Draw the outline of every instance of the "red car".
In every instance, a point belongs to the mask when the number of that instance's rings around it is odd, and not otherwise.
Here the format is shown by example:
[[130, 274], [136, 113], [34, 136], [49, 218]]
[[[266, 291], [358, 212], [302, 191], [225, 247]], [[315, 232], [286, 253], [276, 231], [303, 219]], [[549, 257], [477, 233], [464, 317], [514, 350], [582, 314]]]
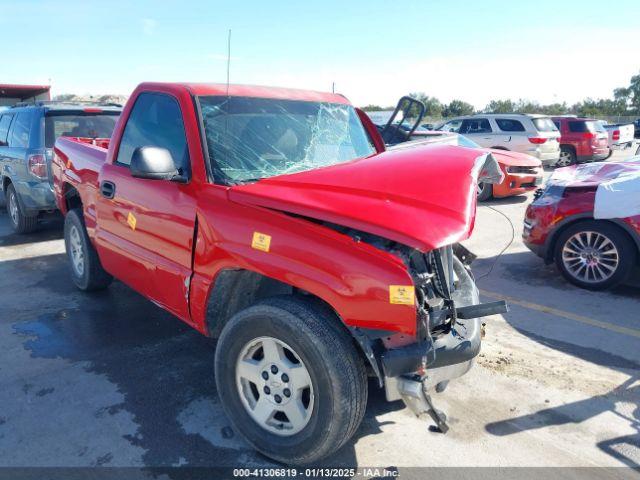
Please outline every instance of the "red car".
[[387, 151], [373, 123], [339, 94], [263, 87], [191, 84], [149, 83], [140, 85], [129, 99], [107, 149], [65, 138], [57, 140], [52, 167], [57, 204], [65, 216], [65, 241], [72, 281], [83, 291], [106, 288], [114, 276], [207, 336], [218, 338], [214, 369], [219, 399], [235, 429], [263, 454], [289, 464], [313, 463], [339, 449], [355, 432], [364, 415], [368, 392], [367, 373], [376, 378], [390, 400], [402, 400], [418, 414], [429, 413], [442, 432], [448, 429], [444, 415], [433, 407], [428, 393], [469, 371], [481, 345], [481, 317], [506, 311], [504, 302], [478, 305], [478, 290], [462, 259], [470, 257], [457, 242], [469, 237], [474, 225], [478, 175], [498, 168], [491, 156], [475, 150], [446, 145]]
[[418, 143], [433, 144], [448, 144], [477, 149], [491, 153], [498, 163], [504, 179], [499, 183], [494, 184], [482, 182], [479, 183], [477, 192], [479, 201], [484, 201], [493, 197], [498, 198], [513, 196], [525, 193], [537, 189], [543, 182], [543, 168], [540, 160], [527, 154], [499, 149], [486, 149], [464, 136], [459, 134], [439, 131], [416, 130], [411, 136], [412, 144]]
[[556, 170], [544, 189], [536, 192], [534, 201], [528, 206], [524, 220], [523, 240], [526, 246], [549, 263], [554, 262], [567, 280], [580, 287], [593, 290], [602, 290], [624, 282], [638, 266], [640, 237], [640, 161], [596, 163], [569, 167]]
[[560, 158], [556, 165], [560, 167], [581, 163], [603, 160], [609, 157], [609, 153], [608, 134], [598, 121], [594, 119], [573, 117], [553, 117], [552, 119], [561, 134], [560, 140], [561, 151]]

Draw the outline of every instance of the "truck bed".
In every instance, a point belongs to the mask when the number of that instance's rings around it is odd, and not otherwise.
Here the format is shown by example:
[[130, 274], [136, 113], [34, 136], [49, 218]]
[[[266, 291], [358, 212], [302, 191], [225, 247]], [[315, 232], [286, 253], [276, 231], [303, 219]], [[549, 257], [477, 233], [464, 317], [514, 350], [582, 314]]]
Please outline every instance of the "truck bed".
[[95, 201], [98, 194], [99, 186], [98, 174], [102, 165], [106, 160], [109, 141], [105, 139], [97, 139], [93, 142], [89, 139], [74, 137], [59, 137], [55, 144], [52, 166], [54, 189], [59, 209], [66, 214], [68, 207], [66, 200], [70, 188], [76, 188], [83, 200], [86, 228], [91, 238], [95, 228]]

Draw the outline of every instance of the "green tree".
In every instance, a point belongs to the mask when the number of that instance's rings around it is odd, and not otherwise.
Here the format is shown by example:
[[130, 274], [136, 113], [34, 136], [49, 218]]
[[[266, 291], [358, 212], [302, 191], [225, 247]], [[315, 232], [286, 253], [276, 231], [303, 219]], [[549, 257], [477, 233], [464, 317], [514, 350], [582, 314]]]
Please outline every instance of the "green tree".
[[629, 87], [618, 88], [614, 90], [614, 101], [619, 102], [619, 104], [624, 104], [625, 108], [625, 113], [632, 114], [640, 114], [640, 74], [632, 76]]
[[[442, 117], [443, 108], [444, 108], [443, 104], [435, 97], [429, 96], [422, 92], [417, 92], [415, 93], [411, 93], [407, 95], [418, 100], [422, 102], [425, 106], [425, 117], [438, 118]], [[418, 114], [417, 107], [410, 112], [412, 117]]]
[[453, 117], [466, 115], [470, 115], [474, 113], [474, 109], [473, 105], [458, 99], [454, 99], [447, 105], [443, 109], [443, 117]]
[[492, 100], [485, 108], [485, 113], [513, 113], [515, 110], [515, 103], [511, 100], [508, 99], [504, 100]]
[[368, 112], [382, 111], [385, 110], [384, 108], [378, 105], [373, 104], [369, 104], [361, 108], [363, 111]]

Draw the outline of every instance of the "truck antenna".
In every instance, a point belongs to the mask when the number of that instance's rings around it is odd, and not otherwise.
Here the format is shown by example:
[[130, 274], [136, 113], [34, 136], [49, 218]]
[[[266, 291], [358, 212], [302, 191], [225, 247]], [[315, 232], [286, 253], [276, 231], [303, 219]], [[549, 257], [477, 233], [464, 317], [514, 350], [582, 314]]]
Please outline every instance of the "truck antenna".
[[231, 48], [231, 29], [228, 30], [227, 61], [227, 69], [226, 88], [227, 98], [229, 95], [230, 72]]

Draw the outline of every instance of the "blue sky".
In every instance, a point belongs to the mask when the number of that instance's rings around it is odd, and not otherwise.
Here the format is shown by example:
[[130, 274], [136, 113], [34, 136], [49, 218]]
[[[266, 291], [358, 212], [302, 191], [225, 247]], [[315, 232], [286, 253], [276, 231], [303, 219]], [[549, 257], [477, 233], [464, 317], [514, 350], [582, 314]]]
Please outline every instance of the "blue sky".
[[52, 83], [54, 93], [127, 93], [142, 80], [225, 82], [227, 29], [232, 28], [231, 82], [330, 90], [332, 82], [357, 105], [372, 103], [390, 104], [406, 92], [423, 91], [447, 101], [458, 97], [482, 108], [491, 98], [524, 98], [543, 102], [574, 101], [587, 97], [610, 96], [613, 88], [627, 84], [631, 75], [640, 71], [640, 1], [547, 0], [527, 1], [363, 1], [335, 0], [313, 1], [115, 1], [0, 0], [0, 30], [9, 47], [1, 49], [0, 83]]

